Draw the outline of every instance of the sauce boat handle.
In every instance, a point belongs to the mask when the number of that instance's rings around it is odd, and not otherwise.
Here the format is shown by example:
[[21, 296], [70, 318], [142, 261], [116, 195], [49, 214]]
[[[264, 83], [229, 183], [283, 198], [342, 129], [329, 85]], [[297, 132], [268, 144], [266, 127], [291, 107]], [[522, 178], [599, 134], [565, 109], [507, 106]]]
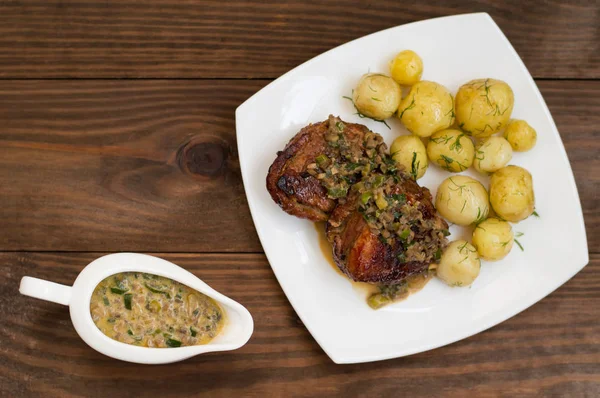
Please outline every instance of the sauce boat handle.
[[68, 306], [71, 300], [71, 291], [72, 287], [36, 278], [26, 276], [21, 279], [19, 291], [23, 295], [28, 296]]

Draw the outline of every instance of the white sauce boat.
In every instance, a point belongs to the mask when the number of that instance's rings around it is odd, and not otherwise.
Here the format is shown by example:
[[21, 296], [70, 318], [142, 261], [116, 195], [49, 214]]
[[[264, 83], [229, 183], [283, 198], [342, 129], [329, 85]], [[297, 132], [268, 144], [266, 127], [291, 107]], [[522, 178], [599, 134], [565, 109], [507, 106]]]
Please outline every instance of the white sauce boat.
[[[72, 322], [79, 336], [92, 348], [103, 354], [120, 360], [144, 364], [161, 364], [179, 361], [201, 354], [210, 352], [236, 350], [246, 344], [253, 332], [253, 318], [247, 309], [240, 304], [216, 291], [190, 272], [166, 260], [147, 255], [131, 253], [119, 253], [103, 256], [93, 261], [82, 270], [71, 287], [44, 280], [26, 276], [22, 278], [19, 290], [21, 294], [69, 306]], [[137, 272], [158, 275], [181, 283], [215, 300], [225, 313], [225, 323], [221, 332], [207, 344], [172, 348], [153, 348], [141, 347], [119, 342], [104, 335], [93, 322], [90, 311], [90, 301], [95, 287], [108, 276], [124, 272]]]

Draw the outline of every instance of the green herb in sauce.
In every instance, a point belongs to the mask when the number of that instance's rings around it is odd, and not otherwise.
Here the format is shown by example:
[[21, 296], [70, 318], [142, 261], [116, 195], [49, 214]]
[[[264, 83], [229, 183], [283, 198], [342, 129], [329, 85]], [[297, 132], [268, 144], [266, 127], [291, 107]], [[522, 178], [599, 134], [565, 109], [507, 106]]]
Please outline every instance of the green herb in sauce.
[[132, 305], [131, 303], [133, 295], [131, 294], [125, 294], [124, 297], [124, 305], [126, 309], [130, 310], [132, 309]]

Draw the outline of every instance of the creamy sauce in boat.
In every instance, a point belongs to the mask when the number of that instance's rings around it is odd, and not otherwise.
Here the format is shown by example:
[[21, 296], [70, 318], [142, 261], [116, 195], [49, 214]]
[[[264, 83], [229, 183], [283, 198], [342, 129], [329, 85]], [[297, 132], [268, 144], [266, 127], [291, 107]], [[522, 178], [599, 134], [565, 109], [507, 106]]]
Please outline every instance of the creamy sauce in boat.
[[[419, 291], [434, 277], [435, 273], [433, 269], [428, 270], [430, 271], [410, 276], [406, 280], [406, 286], [405, 291], [397, 296], [394, 300], [394, 302], [403, 301], [411, 295]], [[318, 234], [319, 246], [324, 257], [337, 273], [347, 278], [347, 277], [339, 268], [335, 263], [333, 258], [332, 247], [327, 238], [325, 230], [325, 223], [315, 223], [315, 227]], [[353, 281], [348, 278], [352, 285], [355, 291], [367, 301], [370, 297], [379, 293], [380, 291], [379, 287], [375, 284]]]
[[93, 292], [90, 304], [90, 310], [93, 321], [102, 333], [117, 341], [138, 346], [164, 348], [207, 344], [222, 331], [224, 320], [223, 312], [216, 302], [207, 296], [178, 282], [160, 276], [134, 272], [114, 274], [100, 282]]

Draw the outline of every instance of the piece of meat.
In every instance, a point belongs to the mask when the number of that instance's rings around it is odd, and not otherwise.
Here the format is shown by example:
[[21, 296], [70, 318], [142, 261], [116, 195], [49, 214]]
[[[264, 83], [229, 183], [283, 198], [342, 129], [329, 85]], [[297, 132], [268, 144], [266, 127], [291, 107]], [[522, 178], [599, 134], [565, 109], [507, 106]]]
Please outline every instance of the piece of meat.
[[419, 220], [419, 228], [413, 227], [414, 239], [410, 247], [405, 247], [401, 239], [396, 239], [390, 244], [371, 228], [357, 205], [361, 195], [356, 189], [349, 195], [347, 201], [338, 205], [333, 212], [326, 226], [328, 240], [332, 243], [334, 260], [339, 268], [354, 281], [373, 283], [390, 284], [399, 282], [411, 275], [425, 271], [434, 260], [433, 258], [439, 255], [445, 244], [448, 225], [437, 213], [432, 203], [431, 195], [428, 189], [420, 186], [412, 179], [403, 177], [391, 187], [394, 194], [405, 194], [406, 204], [415, 212], [414, 221]]
[[[376, 137], [375, 144], [386, 148], [382, 138], [377, 134], [373, 133], [364, 125], [347, 123], [331, 115], [328, 120], [305, 127], [292, 138], [283, 150], [277, 153], [277, 157], [270, 167], [266, 180], [266, 186], [273, 200], [286, 212], [292, 215], [314, 221], [326, 221], [329, 215], [336, 205], [339, 197], [332, 196], [330, 191], [326, 188], [324, 180], [320, 180], [309, 172], [309, 166], [314, 166], [317, 158], [323, 155], [330, 159], [340, 159], [340, 147], [332, 144], [326, 137], [341, 135], [345, 144], [344, 155], [348, 158], [346, 162], [357, 161], [365, 155], [367, 143], [373, 143], [372, 135]], [[356, 174], [344, 176], [347, 188], [354, 183], [362, 168], [358, 168]], [[341, 195], [346, 196], [343, 190]]]

